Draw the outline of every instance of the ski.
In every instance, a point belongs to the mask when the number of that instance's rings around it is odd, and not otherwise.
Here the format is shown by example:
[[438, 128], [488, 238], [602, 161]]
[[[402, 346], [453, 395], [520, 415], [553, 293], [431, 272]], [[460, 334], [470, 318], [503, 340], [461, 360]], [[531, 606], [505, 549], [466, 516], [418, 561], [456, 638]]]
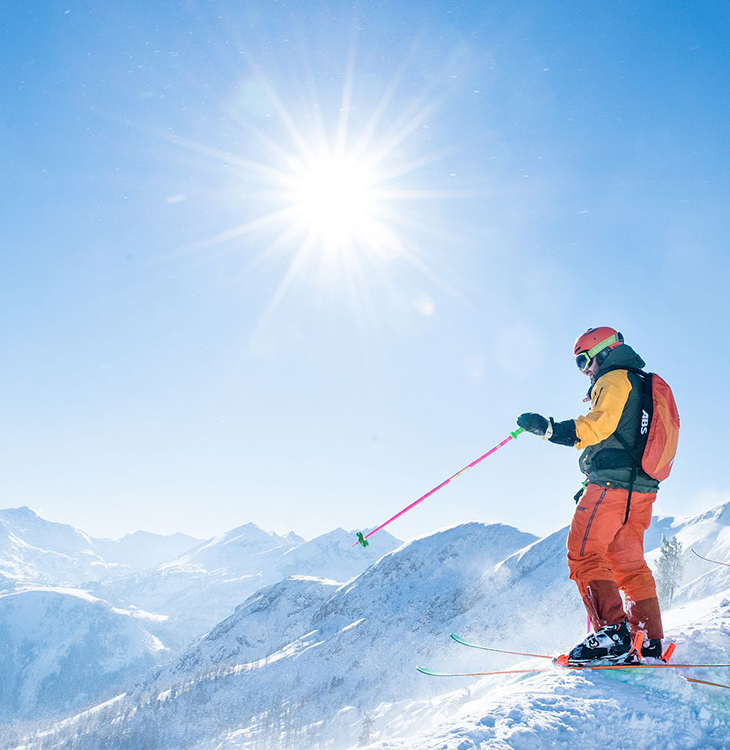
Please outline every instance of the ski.
[[717, 687], [721, 688], [730, 689], [730, 685], [721, 684], [702, 680], [684, 677], [685, 680], [689, 682], [699, 684]]
[[466, 672], [439, 672], [431, 670], [417, 665], [416, 670], [425, 675], [437, 677], [463, 677], [480, 676], [535, 673], [555, 671], [553, 668], [543, 668], [512, 670], [502, 670], [498, 671], [474, 673]]
[[730, 664], [668, 664], [664, 663], [658, 664], [633, 663], [629, 664], [593, 665], [556, 665], [549, 667], [526, 669], [489, 671], [485, 672], [438, 672], [422, 667], [416, 667], [417, 671], [429, 676], [446, 677], [488, 676], [514, 674], [529, 674], [558, 671], [562, 669], [579, 670], [609, 670], [632, 669], [660, 669], [683, 668], [730, 668]]
[[484, 646], [468, 642], [457, 634], [453, 633], [449, 636], [456, 642], [467, 647], [492, 652], [528, 657], [532, 657], [552, 660], [554, 658], [549, 655], [501, 649]]
[[[450, 637], [456, 642], [467, 647], [497, 653], [553, 660], [553, 662], [561, 658], [550, 655], [502, 649], [492, 647], [488, 647], [472, 643], [466, 640], [460, 636], [452, 633]], [[675, 644], [671, 641], [667, 646], [662, 655], [661, 660], [666, 663], [669, 661], [675, 650]]]

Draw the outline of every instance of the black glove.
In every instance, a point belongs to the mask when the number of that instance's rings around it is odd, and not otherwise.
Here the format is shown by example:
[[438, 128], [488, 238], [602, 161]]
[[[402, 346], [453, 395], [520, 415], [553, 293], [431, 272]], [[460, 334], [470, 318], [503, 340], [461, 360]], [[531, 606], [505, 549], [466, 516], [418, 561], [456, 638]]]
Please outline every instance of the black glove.
[[581, 486], [581, 487], [578, 492], [574, 495], [574, 500], [577, 506], [578, 502], [579, 503], [583, 496], [585, 490], [585, 486]]
[[549, 422], [546, 418], [539, 414], [533, 413], [522, 413], [517, 419], [517, 424], [526, 431], [539, 436], [544, 437], [548, 429]]
[[575, 420], [568, 420], [561, 422], [555, 422], [552, 417], [547, 419], [541, 415], [534, 413], [523, 413], [517, 420], [517, 424], [528, 432], [535, 434], [554, 443], [571, 447], [575, 445], [578, 441], [576, 434], [575, 424]]

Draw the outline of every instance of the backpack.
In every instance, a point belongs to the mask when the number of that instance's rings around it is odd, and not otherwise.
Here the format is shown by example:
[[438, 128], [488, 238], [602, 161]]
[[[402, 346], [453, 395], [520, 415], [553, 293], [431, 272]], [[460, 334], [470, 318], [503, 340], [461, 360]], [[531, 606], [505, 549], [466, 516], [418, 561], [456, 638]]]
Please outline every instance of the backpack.
[[637, 371], [643, 377], [644, 387], [642, 398], [640, 430], [636, 450], [637, 459], [641, 455], [641, 467], [645, 473], [660, 482], [668, 477], [672, 469], [677, 449], [680, 421], [676, 403], [670, 386], [657, 374]]

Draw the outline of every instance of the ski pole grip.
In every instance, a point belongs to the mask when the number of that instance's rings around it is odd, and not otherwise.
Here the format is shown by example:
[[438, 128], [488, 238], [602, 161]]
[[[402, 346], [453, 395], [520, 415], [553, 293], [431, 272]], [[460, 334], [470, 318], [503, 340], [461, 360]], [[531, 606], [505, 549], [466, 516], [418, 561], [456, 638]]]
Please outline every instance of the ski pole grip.
[[525, 431], [523, 427], [519, 427], [514, 431], [510, 432], [511, 437], [516, 440], [519, 436], [521, 434]]

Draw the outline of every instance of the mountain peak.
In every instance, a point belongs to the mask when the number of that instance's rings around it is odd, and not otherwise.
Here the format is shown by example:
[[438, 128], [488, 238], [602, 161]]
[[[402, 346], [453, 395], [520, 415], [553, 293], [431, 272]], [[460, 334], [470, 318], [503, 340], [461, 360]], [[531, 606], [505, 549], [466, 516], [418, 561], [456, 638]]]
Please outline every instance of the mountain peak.
[[34, 510], [27, 506], [20, 506], [20, 507], [0, 509], [0, 518], [7, 517], [16, 520], [26, 519], [33, 520], [43, 520]]
[[719, 506], [714, 509], [715, 515], [716, 520], [724, 525], [730, 525], [730, 501], [728, 501], [723, 504]]

